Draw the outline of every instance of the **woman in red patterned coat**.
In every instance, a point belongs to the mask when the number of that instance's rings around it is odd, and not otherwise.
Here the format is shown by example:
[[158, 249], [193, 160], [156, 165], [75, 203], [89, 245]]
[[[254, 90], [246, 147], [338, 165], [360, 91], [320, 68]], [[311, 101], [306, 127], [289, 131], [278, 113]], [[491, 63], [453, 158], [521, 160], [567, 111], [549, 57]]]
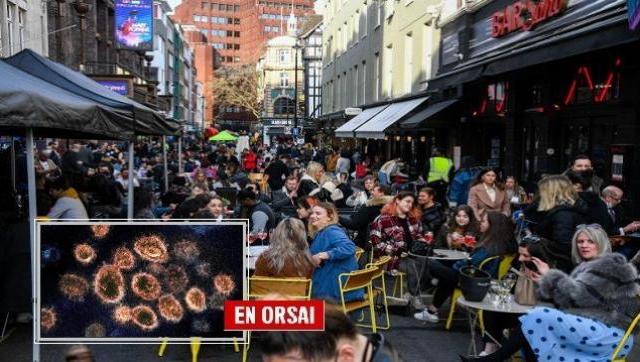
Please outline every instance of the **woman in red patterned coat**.
[[421, 213], [416, 204], [415, 196], [409, 192], [401, 192], [382, 208], [381, 213], [370, 225], [370, 241], [373, 247], [373, 252], [376, 257], [387, 255], [392, 257], [391, 269], [398, 269], [406, 274], [407, 286], [408, 293], [405, 293], [404, 299], [411, 302], [415, 308], [419, 308], [423, 305], [419, 296], [419, 283], [422, 266], [418, 260], [407, 257], [414, 243], [427, 243], [423, 234], [421, 219]]

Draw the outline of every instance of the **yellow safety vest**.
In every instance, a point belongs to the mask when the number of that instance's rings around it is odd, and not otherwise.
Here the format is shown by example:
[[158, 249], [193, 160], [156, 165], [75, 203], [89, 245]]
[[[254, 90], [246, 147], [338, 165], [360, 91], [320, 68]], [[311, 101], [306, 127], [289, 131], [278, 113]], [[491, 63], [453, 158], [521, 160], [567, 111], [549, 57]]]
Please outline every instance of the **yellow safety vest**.
[[428, 160], [430, 165], [427, 182], [429, 183], [437, 181], [442, 180], [448, 183], [449, 181], [449, 172], [452, 166], [452, 162], [450, 159], [443, 157], [432, 157]]

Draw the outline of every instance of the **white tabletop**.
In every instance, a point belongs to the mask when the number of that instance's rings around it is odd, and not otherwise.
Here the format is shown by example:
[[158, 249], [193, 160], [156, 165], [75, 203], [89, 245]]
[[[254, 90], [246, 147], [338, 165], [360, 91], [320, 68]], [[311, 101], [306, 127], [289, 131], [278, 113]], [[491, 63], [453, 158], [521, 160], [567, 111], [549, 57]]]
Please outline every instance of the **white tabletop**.
[[429, 259], [438, 260], [453, 260], [451, 261], [469, 259], [469, 253], [463, 251], [448, 249], [433, 249], [434, 255], [430, 256], [429, 255]]
[[249, 269], [254, 270], [255, 268], [255, 264], [257, 260], [259, 255], [265, 251], [270, 246], [258, 245], [256, 246], [249, 246], [248, 250], [248, 254], [249, 258], [248, 263]]
[[462, 295], [457, 301], [458, 304], [464, 307], [480, 310], [500, 313], [519, 314], [523, 314], [527, 312], [535, 306], [521, 305], [515, 302], [512, 297], [509, 303], [505, 306], [500, 306], [493, 304], [488, 293], [482, 302], [473, 302], [467, 301]]

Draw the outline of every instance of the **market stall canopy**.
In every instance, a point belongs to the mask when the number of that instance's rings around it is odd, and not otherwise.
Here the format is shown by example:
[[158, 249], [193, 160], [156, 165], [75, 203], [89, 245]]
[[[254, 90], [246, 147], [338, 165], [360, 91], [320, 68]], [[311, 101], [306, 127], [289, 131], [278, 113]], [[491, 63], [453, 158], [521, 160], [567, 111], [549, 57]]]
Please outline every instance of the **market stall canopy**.
[[207, 139], [218, 134], [219, 132], [219, 130], [213, 127], [209, 127], [205, 129], [204, 135]]
[[15, 135], [24, 134], [26, 128], [33, 128], [36, 135], [45, 135], [49, 137], [87, 138], [102, 139], [127, 139], [134, 136], [130, 125], [131, 120], [126, 113], [121, 110], [101, 105], [95, 102], [67, 91], [22, 71], [1, 60], [0, 62], [0, 128], [0, 133]]
[[136, 135], [174, 135], [179, 133], [179, 128], [176, 123], [167, 121], [164, 117], [150, 108], [122, 95], [118, 94], [99, 84], [90, 78], [61, 64], [48, 59], [28, 49], [26, 49], [4, 60], [11, 65], [60, 88], [103, 105], [129, 113], [132, 120], [130, 127]]
[[209, 138], [209, 141], [214, 142], [220, 142], [233, 141], [237, 140], [238, 137], [234, 135], [230, 132], [225, 130], [220, 132], [216, 135]]

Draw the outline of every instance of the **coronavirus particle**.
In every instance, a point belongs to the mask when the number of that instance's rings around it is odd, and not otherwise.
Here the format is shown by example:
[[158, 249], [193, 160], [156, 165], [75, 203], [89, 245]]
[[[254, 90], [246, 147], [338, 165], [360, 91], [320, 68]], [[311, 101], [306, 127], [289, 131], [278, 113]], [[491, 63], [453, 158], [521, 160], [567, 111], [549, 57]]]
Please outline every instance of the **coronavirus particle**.
[[198, 313], [204, 311], [206, 308], [206, 298], [205, 294], [201, 289], [196, 287], [191, 287], [187, 292], [185, 296], [185, 302], [188, 308], [194, 312]]
[[217, 292], [215, 292], [211, 295], [210, 295], [207, 301], [208, 307], [213, 310], [224, 310], [224, 303], [227, 299], [227, 296]]
[[119, 306], [113, 310], [113, 319], [119, 324], [124, 324], [128, 323], [131, 319], [131, 308], [130, 308], [126, 306]]
[[148, 301], [152, 301], [158, 299], [162, 291], [160, 283], [155, 276], [144, 272], [133, 275], [131, 283], [131, 288], [134, 293], [138, 296], [144, 300]]
[[154, 311], [149, 307], [145, 305], [139, 305], [134, 307], [131, 312], [132, 322], [137, 326], [144, 331], [150, 331], [158, 327], [158, 318]]
[[88, 244], [84, 243], [74, 246], [73, 252], [75, 259], [81, 264], [86, 266], [92, 263], [96, 258], [97, 254], [94, 248]]
[[55, 326], [57, 322], [57, 315], [54, 309], [55, 308], [42, 308], [41, 311], [41, 327], [42, 331], [47, 332], [53, 329]]
[[184, 261], [188, 263], [192, 263], [196, 261], [200, 255], [200, 250], [196, 242], [187, 240], [182, 240], [182, 241], [175, 243], [173, 248], [175, 256], [180, 260]]
[[123, 270], [131, 270], [135, 265], [135, 257], [133, 253], [128, 248], [122, 247], [118, 247], [114, 253], [113, 260], [113, 264], [119, 268]]
[[235, 288], [236, 284], [231, 276], [226, 274], [219, 274], [214, 277], [213, 282], [215, 289], [221, 294], [227, 296], [231, 294]]
[[69, 274], [71, 273], [62, 275], [58, 283], [59, 291], [69, 299], [73, 301], [83, 301], [84, 297], [87, 293], [89, 289], [89, 285], [88, 281], [84, 278], [75, 274]]
[[147, 268], [148, 272], [157, 276], [165, 275], [166, 273], [166, 269], [162, 264], [156, 263], [150, 263]]
[[211, 273], [211, 267], [210, 263], [206, 262], [197, 265], [195, 268], [197, 275], [203, 278], [207, 278], [210, 277]]
[[172, 293], [179, 293], [185, 290], [189, 283], [189, 279], [187, 274], [183, 268], [177, 265], [171, 265], [166, 268], [163, 278], [164, 283], [168, 291]]
[[95, 238], [99, 238], [97, 239], [103, 238], [109, 233], [110, 227], [109, 225], [103, 224], [99, 224], [95, 225], [91, 225], [91, 229], [93, 234]]
[[121, 301], [125, 293], [125, 280], [118, 266], [106, 264], [99, 268], [94, 279], [94, 293], [105, 303], [117, 303]]
[[167, 261], [169, 257], [166, 244], [164, 240], [160, 236], [156, 235], [145, 235], [147, 236], [142, 236], [135, 240], [134, 245], [134, 249], [137, 254], [142, 258], [149, 261], [154, 262], [163, 263]]
[[182, 319], [184, 310], [182, 306], [178, 300], [171, 294], [167, 294], [160, 297], [158, 301], [158, 309], [162, 317], [167, 321], [177, 323]]
[[106, 331], [105, 327], [101, 324], [96, 322], [91, 324], [85, 328], [85, 337], [90, 338], [101, 338], [106, 336]]

